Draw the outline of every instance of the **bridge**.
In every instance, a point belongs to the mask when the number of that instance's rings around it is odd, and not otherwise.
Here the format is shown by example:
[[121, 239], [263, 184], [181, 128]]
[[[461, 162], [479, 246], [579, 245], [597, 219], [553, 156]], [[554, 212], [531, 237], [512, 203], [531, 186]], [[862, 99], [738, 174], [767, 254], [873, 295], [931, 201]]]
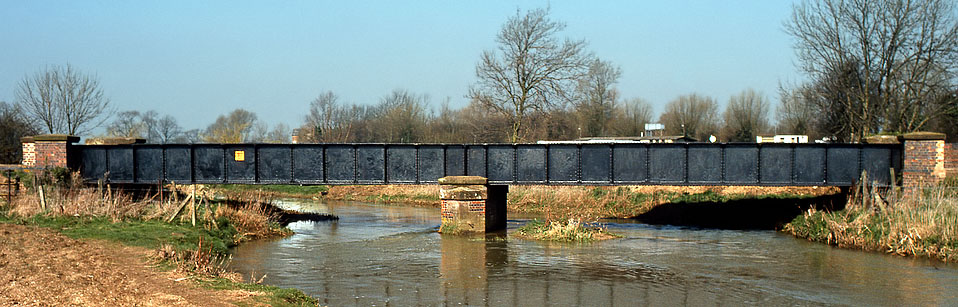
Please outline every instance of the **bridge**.
[[747, 143], [674, 143], [670, 144], [616, 143], [610, 144], [177, 144], [75, 145], [70, 147], [69, 167], [79, 170], [85, 180], [124, 184], [155, 184], [162, 182], [220, 184], [300, 184], [304, 185], [383, 184], [431, 184], [446, 176], [479, 176], [488, 178], [488, 184], [503, 185], [530, 184], [559, 185], [748, 185], [771, 186], [852, 186], [864, 171], [878, 184], [892, 184], [891, 174], [902, 172], [902, 146], [895, 144], [769, 144]]
[[150, 185], [174, 182], [184, 184], [290, 184], [313, 185], [384, 184], [440, 184], [442, 222], [441, 229], [461, 229], [477, 232], [503, 230], [506, 222], [506, 197], [509, 185], [742, 185], [775, 186], [853, 186], [866, 172], [872, 184], [913, 186], [937, 182], [958, 168], [958, 146], [944, 143], [944, 135], [939, 133], [912, 133], [897, 137], [878, 138], [883, 143], [855, 144], [663, 143], [557, 144], [162, 144], [71, 145], [79, 138], [65, 135], [37, 136], [23, 140], [24, 167], [67, 167], [79, 171], [85, 180], [117, 184]]

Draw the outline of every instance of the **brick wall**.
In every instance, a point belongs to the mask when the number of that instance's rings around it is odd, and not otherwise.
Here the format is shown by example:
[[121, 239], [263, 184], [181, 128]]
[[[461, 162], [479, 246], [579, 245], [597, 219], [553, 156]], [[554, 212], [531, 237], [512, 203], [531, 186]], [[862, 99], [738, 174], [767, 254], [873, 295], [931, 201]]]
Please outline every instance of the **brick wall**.
[[71, 144], [78, 141], [78, 137], [66, 135], [40, 135], [21, 139], [24, 159], [21, 163], [25, 166], [45, 168], [52, 167], [68, 167], [68, 152]]
[[43, 167], [67, 167], [67, 143], [63, 141], [38, 141], [35, 143], [36, 149], [36, 166]]
[[958, 176], [958, 143], [944, 143], [944, 165], [946, 173], [946, 176], [950, 177], [953, 176]]
[[908, 186], [915, 186], [923, 184], [935, 184], [946, 176], [946, 161], [945, 157], [946, 147], [943, 139], [941, 140], [905, 140], [904, 145], [904, 156], [902, 173], [903, 185]]

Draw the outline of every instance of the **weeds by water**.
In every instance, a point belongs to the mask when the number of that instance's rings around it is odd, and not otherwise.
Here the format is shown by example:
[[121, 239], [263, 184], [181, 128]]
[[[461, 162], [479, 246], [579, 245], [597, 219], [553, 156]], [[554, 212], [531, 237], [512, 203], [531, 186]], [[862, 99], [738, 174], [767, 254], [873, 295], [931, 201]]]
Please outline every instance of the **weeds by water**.
[[784, 231], [800, 237], [841, 247], [864, 249], [902, 255], [926, 256], [946, 261], [958, 261], [958, 189], [947, 181], [935, 186], [919, 188], [902, 188], [880, 189], [867, 187], [849, 196], [849, 201], [844, 210], [831, 212], [814, 210], [809, 210], [784, 227]]
[[536, 219], [528, 222], [523, 226], [516, 230], [515, 234], [521, 238], [547, 241], [574, 242], [585, 243], [600, 240], [618, 237], [608, 232], [604, 228], [585, 225], [579, 220], [573, 219], [546, 222], [541, 220]]

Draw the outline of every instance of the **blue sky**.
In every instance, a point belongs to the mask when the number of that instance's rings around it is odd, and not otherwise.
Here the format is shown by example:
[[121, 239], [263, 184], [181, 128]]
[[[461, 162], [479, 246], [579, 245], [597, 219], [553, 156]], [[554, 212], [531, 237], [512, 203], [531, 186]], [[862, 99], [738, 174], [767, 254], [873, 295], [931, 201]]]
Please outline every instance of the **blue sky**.
[[0, 1], [0, 100], [13, 102], [18, 81], [48, 65], [68, 63], [85, 72], [97, 75], [105, 92], [118, 110], [154, 110], [175, 116], [186, 129], [205, 127], [218, 116], [239, 107], [253, 111], [271, 125], [282, 122], [294, 127], [301, 124], [311, 99], [331, 89], [347, 102], [372, 104], [396, 88], [429, 95], [434, 106], [447, 99], [456, 107], [465, 105], [468, 87], [475, 82], [475, 65], [482, 50], [496, 48], [495, 36], [504, 22], [518, 11], [549, 6], [552, 18], [567, 23], [563, 36], [588, 40], [590, 50], [600, 57], [619, 65], [623, 72], [618, 88], [624, 98], [639, 97], [649, 101], [658, 113], [667, 102], [680, 95], [694, 92], [714, 97], [724, 105], [730, 96], [747, 88], [757, 89], [777, 105], [777, 84], [800, 81], [791, 40], [781, 26], [791, 12], [791, 1], [292, 1], [5, 1]]

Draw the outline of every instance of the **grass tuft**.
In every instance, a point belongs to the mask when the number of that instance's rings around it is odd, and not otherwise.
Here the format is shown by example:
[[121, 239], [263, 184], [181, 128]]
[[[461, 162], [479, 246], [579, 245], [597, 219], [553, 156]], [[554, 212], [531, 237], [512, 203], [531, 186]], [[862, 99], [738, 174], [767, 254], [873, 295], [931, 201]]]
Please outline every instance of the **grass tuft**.
[[517, 237], [535, 240], [585, 243], [618, 237], [608, 232], [604, 228], [598, 227], [591, 227], [584, 224], [579, 220], [575, 219], [570, 219], [563, 221], [553, 221], [547, 222], [536, 219], [527, 223], [515, 231]]

